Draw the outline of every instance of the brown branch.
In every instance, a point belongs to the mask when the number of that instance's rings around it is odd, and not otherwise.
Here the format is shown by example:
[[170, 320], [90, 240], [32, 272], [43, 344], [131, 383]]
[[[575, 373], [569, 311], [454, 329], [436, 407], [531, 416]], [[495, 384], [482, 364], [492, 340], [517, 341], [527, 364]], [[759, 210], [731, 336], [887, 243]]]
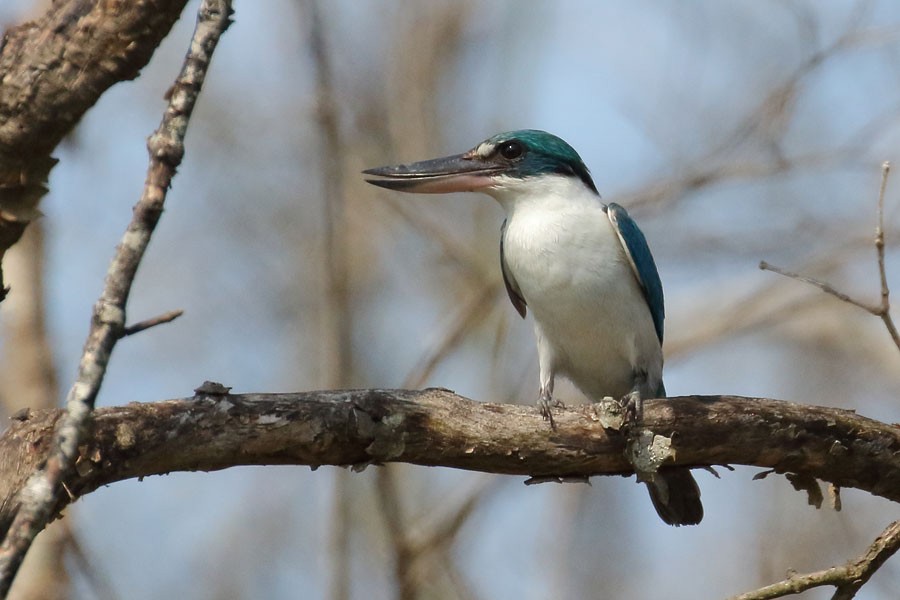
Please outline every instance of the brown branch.
[[881, 566], [887, 560], [900, 549], [900, 521], [895, 521], [888, 526], [871, 545], [864, 555], [841, 566], [801, 575], [793, 575], [782, 581], [731, 598], [730, 600], [769, 600], [799, 593], [816, 587], [835, 586], [835, 592], [831, 600], [850, 600]]
[[[217, 395], [98, 409], [95, 414], [94, 440], [79, 447], [76, 471], [64, 481], [76, 498], [120, 480], [179, 471], [213, 471], [239, 465], [283, 464], [364, 466], [375, 463], [398, 462], [504, 474], [541, 477], [627, 474], [633, 471], [624, 454], [625, 440], [618, 432], [606, 432], [598, 421], [595, 406], [581, 406], [558, 411], [556, 432], [547, 427], [534, 407], [473, 402], [444, 389], [400, 390], [327, 391], [286, 394]], [[900, 502], [900, 429], [841, 409], [800, 405], [777, 400], [724, 396], [647, 401], [645, 426], [660, 435], [672, 436], [676, 454], [673, 464], [688, 466], [743, 464], [809, 476]], [[14, 424], [0, 439], [0, 534], [15, 511], [15, 498], [30, 473], [49, 457], [53, 428], [62, 411], [35, 411]], [[56, 515], [71, 499], [63, 493], [51, 512]]]
[[90, 329], [79, 366], [77, 377], [67, 396], [67, 410], [59, 419], [52, 450], [42, 463], [33, 465], [30, 478], [17, 501], [17, 513], [0, 546], [0, 597], [5, 597], [20, 564], [37, 533], [42, 530], [52, 515], [52, 507], [58, 501], [68, 473], [74, 466], [79, 446], [88, 436], [92, 410], [115, 344], [122, 337], [125, 326], [125, 308], [135, 275], [161, 213], [168, 188], [184, 153], [184, 135], [218, 39], [230, 22], [230, 0], [205, 0], [201, 4], [193, 38], [181, 71], [168, 95], [169, 102], [159, 128], [148, 140], [150, 163], [143, 193], [135, 207], [132, 220], [121, 240], [107, 274], [103, 292], [94, 307]]
[[[98, 2], [87, 0], [69, 0], [52, 3], [44, 16], [6, 31], [0, 43], [0, 150], [0, 256], [17, 241], [29, 221], [37, 215], [37, 204], [46, 191], [45, 184], [55, 161], [49, 154], [109, 87], [118, 82], [135, 78], [181, 14], [187, 0], [149, 0], [142, 2]], [[0, 270], [0, 289], [4, 284]]]

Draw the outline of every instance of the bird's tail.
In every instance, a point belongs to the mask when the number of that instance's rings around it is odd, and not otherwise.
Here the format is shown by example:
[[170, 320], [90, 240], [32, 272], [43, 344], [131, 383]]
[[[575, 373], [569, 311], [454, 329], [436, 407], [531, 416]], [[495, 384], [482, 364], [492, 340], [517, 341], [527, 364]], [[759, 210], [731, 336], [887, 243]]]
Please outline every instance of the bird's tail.
[[646, 482], [651, 500], [657, 512], [663, 521], [670, 525], [678, 526], [685, 525], [694, 525], [701, 522], [703, 515], [703, 508], [700, 498], [700, 490], [689, 469], [683, 468], [662, 468], [655, 474], [652, 482]]

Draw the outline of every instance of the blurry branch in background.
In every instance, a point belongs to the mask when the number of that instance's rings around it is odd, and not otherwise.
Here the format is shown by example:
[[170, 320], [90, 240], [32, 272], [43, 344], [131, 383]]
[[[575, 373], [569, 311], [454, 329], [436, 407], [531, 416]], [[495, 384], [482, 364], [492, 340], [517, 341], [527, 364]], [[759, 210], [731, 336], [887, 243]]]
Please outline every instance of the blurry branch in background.
[[836, 590], [831, 600], [848, 600], [854, 598], [856, 594], [869, 580], [874, 573], [892, 556], [900, 549], [900, 521], [895, 521], [886, 528], [860, 558], [851, 561], [840, 567], [835, 567], [808, 574], [793, 574], [783, 581], [749, 592], [734, 597], [729, 600], [769, 600], [800, 593], [813, 588], [832, 585]]
[[162, 211], [167, 191], [184, 154], [184, 135], [218, 39], [230, 23], [231, 5], [230, 0], [204, 0], [200, 6], [193, 38], [180, 73], [168, 93], [169, 102], [159, 128], [148, 140], [150, 159], [145, 187], [110, 265], [102, 293], [95, 305], [76, 380], [67, 396], [67, 408], [56, 423], [51, 450], [41, 463], [33, 464], [26, 472], [31, 474], [26, 485], [18, 491], [15, 500], [5, 499], [14, 513], [14, 519], [4, 535], [0, 553], [0, 597], [5, 597], [24, 557], [35, 537], [55, 514], [53, 508], [67, 489], [64, 482], [76, 463], [79, 445], [89, 439], [94, 405], [115, 345], [125, 332], [126, 306], [135, 275]]
[[[428, 535], [420, 528], [415, 535], [407, 530], [399, 502], [400, 497], [395, 470], [388, 464], [376, 474], [376, 491], [394, 554], [394, 570], [398, 591], [397, 600], [410, 600], [417, 597], [420, 584], [428, 579], [422, 564], [432, 552], [448, 547], [485, 492], [482, 486], [470, 493], [460, 504], [459, 508], [447, 512], [443, 521], [432, 526]], [[432, 350], [423, 356], [418, 365], [412, 370], [403, 384], [404, 388], [419, 388], [428, 380], [438, 366], [463, 340], [466, 334], [480, 323], [489, 315], [498, 291], [493, 282], [487, 282], [474, 298], [462, 307]], [[447, 564], [453, 564], [448, 556]]]
[[[469, 2], [446, 2], [401, 11], [396, 20], [396, 32], [390, 54], [392, 68], [383, 88], [388, 98], [382, 109], [387, 118], [375, 120], [374, 138], [387, 142], [392, 150], [389, 155], [413, 156], [426, 151], [424, 145], [440, 138], [441, 128], [436, 119], [434, 98], [439, 96], [442, 76], [457, 57], [472, 7]], [[451, 509], [447, 514], [457, 518], [458, 525], [451, 530], [443, 530], [445, 535], [437, 549], [416, 537], [404, 506], [400, 470], [392, 465], [387, 465], [375, 474], [375, 492], [392, 554], [396, 594], [398, 600], [408, 600], [425, 596], [424, 586], [431, 595], [437, 592], [437, 578], [430, 573], [438, 567], [447, 575], [458, 598], [470, 594], [460, 589], [460, 577], [454, 577], [455, 557], [445, 552], [442, 560], [429, 560], [436, 552], [449, 546], [459, 528], [471, 513], [482, 494], [477, 489], [462, 504], [465, 509], [458, 512]], [[499, 281], [483, 268], [475, 251], [448, 232], [446, 227], [427, 217], [423, 211], [386, 194], [380, 194], [379, 203], [389, 208], [419, 235], [440, 246], [442, 258], [458, 266], [472, 289], [472, 299], [458, 311], [446, 331], [439, 336], [432, 349], [425, 352], [406, 378], [404, 388], [419, 388], [461, 342], [466, 334], [489, 314]]]
[[[8, 281], [15, 282], [16, 291], [5, 300], [2, 316], [3, 359], [0, 363], [0, 413], [12, 415], [23, 409], [48, 409], [57, 407], [59, 389], [51, 347], [47, 337], [45, 308], [46, 304], [44, 281], [45, 271], [45, 231], [42, 223], [38, 221], [30, 226], [17, 245], [6, 254], [6, 268]], [[8, 596], [13, 600], [63, 600], [71, 595], [70, 582], [65, 559], [73, 535], [68, 520], [61, 520], [50, 527], [35, 541]]]
[[[899, 106], [893, 106], [864, 126], [844, 144], [831, 150], [817, 151], [791, 156], [785, 155], [782, 149], [783, 140], [795, 115], [798, 98], [805, 80], [830, 61], [850, 50], [868, 45], [884, 45], [900, 38], [900, 27], [858, 29], [867, 8], [867, 3], [860, 2], [849, 18], [844, 33], [826, 47], [812, 50], [809, 56], [779, 85], [772, 88], [754, 108], [738, 119], [738, 123], [702, 156], [679, 168], [676, 174], [618, 195], [616, 200], [630, 207], [647, 207], [652, 210], [676, 204], [692, 193], [713, 185], [735, 180], [763, 179], [799, 169], [836, 165], [842, 160], [850, 160], [859, 155], [861, 147], [872, 144], [876, 135], [889, 131], [883, 122], [895, 119]], [[741, 152], [752, 142], [756, 142], [762, 155], [753, 157]], [[654, 137], [651, 130], [647, 136]]]
[[[119, 3], [113, 8], [101, 3], [84, 0], [54, 1], [43, 16], [6, 31], [0, 44], [0, 161], [0, 258], [18, 240], [28, 223], [39, 214], [38, 203], [46, 191], [45, 184], [55, 161], [51, 152], [106, 90], [115, 83], [135, 78], [181, 14], [187, 0], [153, 0], [135, 3]], [[7, 294], [0, 269], [0, 300]], [[73, 85], [73, 74], [77, 74], [77, 85]]]
[[[398, 589], [396, 597], [401, 600], [411, 600], [419, 596], [423, 583], [435, 581], [430, 573], [438, 567], [447, 572], [451, 581], [457, 587], [453, 573], [448, 567], [452, 567], [454, 562], [445, 552], [454, 542], [460, 530], [488, 492], [496, 487], [497, 479], [486, 479], [481, 481], [459, 501], [452, 503], [443, 502], [421, 522], [408, 526], [400, 513], [396, 500], [399, 496], [399, 489], [388, 489], [396, 484], [396, 477], [378, 477], [376, 484], [376, 489], [392, 546], [395, 554], [394, 575]], [[382, 467], [378, 472], [390, 470]], [[471, 595], [471, 591], [467, 591], [465, 595]]]
[[[344, 187], [345, 148], [341, 141], [338, 105], [319, 1], [310, 0], [302, 5], [308, 20], [308, 44], [314, 68], [316, 87], [315, 119], [318, 129], [321, 182], [323, 193], [323, 272], [325, 284], [321, 308], [321, 328], [323, 387], [332, 389], [347, 387], [352, 379], [353, 365], [352, 344], [353, 314], [350, 308], [348, 248], [349, 236]], [[329, 558], [328, 597], [332, 600], [346, 600], [350, 599], [351, 565], [350, 541], [352, 520], [350, 491], [348, 473], [335, 470], [329, 525]]]
[[779, 274], [814, 286], [844, 302], [851, 304], [881, 318], [896, 347], [900, 351], [900, 336], [890, 313], [890, 294], [885, 267], [885, 247], [883, 221], [885, 191], [890, 170], [890, 163], [884, 162], [882, 169], [882, 179], [878, 197], [877, 214], [877, 222], [875, 230], [875, 239], [876, 257], [880, 281], [880, 303], [874, 305], [852, 297], [845, 293], [839, 291], [828, 283], [779, 268], [762, 261], [758, 267], [763, 270], [768, 270]]
[[[379, 202], [388, 207], [401, 218], [415, 231], [442, 249], [442, 257], [454, 263], [468, 279], [479, 284], [492, 278], [491, 274], [481, 267], [482, 262], [475, 249], [461, 241], [448, 232], [446, 224], [437, 223], [426, 216], [421, 209], [415, 208], [411, 209], [407, 203], [397, 198], [396, 194], [387, 194], [379, 191]], [[496, 285], [500, 286], [499, 278], [493, 277], [498, 280]]]
[[[831, 585], [836, 589], [832, 599], [846, 600], [852, 598], [882, 564], [900, 549], [900, 522], [894, 522], [873, 542], [864, 556], [841, 567], [834, 567], [818, 572], [800, 575], [793, 574], [785, 580], [735, 597], [733, 600], [765, 600], [799, 593], [812, 588]], [[842, 301], [853, 305], [881, 318], [896, 347], [900, 350], [900, 338], [890, 313], [890, 294], [885, 267], [884, 212], [884, 199], [891, 164], [885, 162], [882, 167], [882, 175], [877, 204], [877, 218], [874, 241], [880, 284], [880, 303], [874, 305], [858, 299], [838, 290], [831, 284], [770, 265], [764, 261], [759, 264], [760, 268], [809, 284]]]
[[[68, 543], [66, 549], [78, 571], [84, 578], [92, 595], [95, 600], [116, 600], [120, 597], [115, 591], [105, 571], [97, 563], [94, 556], [90, 555], [73, 531], [69, 529]], [[34, 600], [50, 600], [53, 596], [39, 596]], [[10, 596], [10, 600], [15, 600], [15, 586]], [[26, 558], [26, 566], [30, 554]], [[68, 520], [61, 522], [67, 524]], [[70, 598], [71, 594], [64, 597]], [[56, 526], [52, 523], [50, 527]], [[39, 537], [37, 543], [41, 542]], [[21, 577], [22, 570], [18, 576]]]
[[501, 291], [500, 281], [492, 280], [483, 283], [481, 289], [475, 290], [474, 295], [460, 306], [442, 335], [422, 357], [407, 377], [403, 384], [403, 388], [419, 388], [425, 385], [440, 363], [448, 357], [466, 338], [467, 334], [488, 318], [496, 305], [496, 300]]
[[[728, 297], [699, 293], [699, 298], [691, 303], [691, 310], [677, 321], [693, 324], [688, 330], [683, 330], [667, 339], [665, 347], [667, 361], [672, 361], [726, 339], [732, 339], [742, 334], [756, 333], [797, 318], [799, 314], [821, 308], [825, 308], [829, 301], [826, 295], [799, 293], [788, 289], [789, 281], [776, 278], [763, 285], [756, 285], [751, 292], [740, 292]], [[847, 263], [847, 254], [870, 242], [871, 237], [854, 234], [843, 240], [837, 239], [840, 234], [847, 236], [848, 232], [845, 226], [842, 231], [826, 234], [832, 245], [829, 251], [818, 254], [802, 266], [801, 271], [831, 274]], [[750, 282], [742, 286], [740, 280], [734, 287], [751, 287]], [[727, 305], [728, 311], [720, 310]]]

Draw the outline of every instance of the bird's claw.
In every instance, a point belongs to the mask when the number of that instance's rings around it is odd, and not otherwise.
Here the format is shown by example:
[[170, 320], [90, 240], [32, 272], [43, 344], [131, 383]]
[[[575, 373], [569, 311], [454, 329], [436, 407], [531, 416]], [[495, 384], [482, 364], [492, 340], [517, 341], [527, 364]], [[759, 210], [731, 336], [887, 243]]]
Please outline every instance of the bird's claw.
[[542, 392], [539, 398], [538, 405], [540, 413], [544, 420], [549, 421], [551, 428], [556, 430], [556, 425], [552, 413], [552, 408], [565, 408], [565, 405], [561, 401], [553, 399], [549, 393]]
[[643, 418], [643, 400], [639, 392], [635, 391], [631, 391], [622, 398], [619, 403], [623, 410], [624, 414], [624, 420], [626, 424], [638, 424], [642, 422]]

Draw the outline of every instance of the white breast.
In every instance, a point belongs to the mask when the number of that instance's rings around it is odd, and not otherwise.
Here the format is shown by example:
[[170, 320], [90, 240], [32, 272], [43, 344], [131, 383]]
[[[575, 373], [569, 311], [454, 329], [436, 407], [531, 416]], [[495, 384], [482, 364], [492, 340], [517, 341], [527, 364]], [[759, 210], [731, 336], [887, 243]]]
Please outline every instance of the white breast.
[[581, 186], [566, 186], [532, 197], [496, 197], [509, 211], [503, 244], [507, 267], [533, 315], [541, 358], [553, 372], [566, 376], [587, 395], [595, 400], [607, 396], [620, 397], [631, 391], [635, 369], [647, 372], [648, 379], [645, 394], [654, 394], [662, 378], [662, 352], [643, 293], [629, 265], [624, 251], [599, 199]]

